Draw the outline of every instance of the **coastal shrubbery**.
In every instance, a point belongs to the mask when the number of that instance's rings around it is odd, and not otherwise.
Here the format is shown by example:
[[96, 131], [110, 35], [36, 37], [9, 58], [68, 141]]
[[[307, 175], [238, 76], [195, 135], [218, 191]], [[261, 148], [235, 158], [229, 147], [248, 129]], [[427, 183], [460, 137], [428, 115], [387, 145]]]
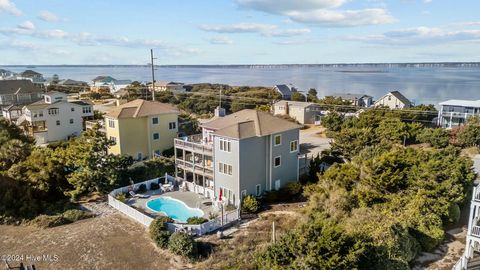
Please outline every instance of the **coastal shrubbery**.
[[260, 202], [253, 196], [252, 195], [248, 195], [243, 199], [241, 207], [241, 210], [247, 213], [255, 213], [259, 210], [260, 206]]
[[202, 217], [198, 217], [194, 216], [196, 217], [189, 217], [187, 220], [187, 224], [198, 225], [203, 223], [208, 222], [208, 219]]
[[197, 243], [195, 241], [192, 236], [182, 232], [176, 232], [171, 235], [168, 244], [168, 248], [173, 254], [182, 256], [183, 258], [193, 259], [197, 257], [198, 253]]

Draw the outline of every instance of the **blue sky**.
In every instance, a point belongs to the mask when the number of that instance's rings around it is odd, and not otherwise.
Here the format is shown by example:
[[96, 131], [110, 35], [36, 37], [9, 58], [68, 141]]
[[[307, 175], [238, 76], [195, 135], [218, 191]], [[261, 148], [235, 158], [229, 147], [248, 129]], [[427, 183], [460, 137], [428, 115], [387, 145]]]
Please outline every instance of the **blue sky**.
[[246, 64], [325, 63], [404, 62], [439, 61], [480, 61], [480, 1], [476, 0], [238, 0], [135, 0], [0, 0], [0, 65], [17, 64], [146, 64], [149, 60], [149, 49], [154, 48], [157, 58], [157, 64]]

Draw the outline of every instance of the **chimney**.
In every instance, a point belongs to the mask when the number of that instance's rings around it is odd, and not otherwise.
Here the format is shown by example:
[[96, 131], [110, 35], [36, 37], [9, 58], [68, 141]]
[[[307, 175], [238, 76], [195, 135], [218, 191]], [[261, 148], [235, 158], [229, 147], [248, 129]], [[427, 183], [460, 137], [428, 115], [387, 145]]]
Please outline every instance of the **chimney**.
[[227, 114], [226, 113], [225, 109], [220, 107], [216, 107], [215, 111], [214, 113], [215, 117], [223, 117]]

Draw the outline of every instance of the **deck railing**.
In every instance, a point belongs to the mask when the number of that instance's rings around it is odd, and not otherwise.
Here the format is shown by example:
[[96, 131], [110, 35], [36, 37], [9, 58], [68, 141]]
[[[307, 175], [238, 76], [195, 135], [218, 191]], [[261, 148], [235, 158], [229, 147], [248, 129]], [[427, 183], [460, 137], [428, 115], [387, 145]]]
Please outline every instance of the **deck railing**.
[[175, 139], [174, 142], [176, 147], [193, 151], [193, 152], [206, 153], [210, 154], [213, 152], [213, 148], [211, 144], [204, 142], [201, 136], [202, 135], [195, 135], [187, 137], [186, 137], [179, 139]]

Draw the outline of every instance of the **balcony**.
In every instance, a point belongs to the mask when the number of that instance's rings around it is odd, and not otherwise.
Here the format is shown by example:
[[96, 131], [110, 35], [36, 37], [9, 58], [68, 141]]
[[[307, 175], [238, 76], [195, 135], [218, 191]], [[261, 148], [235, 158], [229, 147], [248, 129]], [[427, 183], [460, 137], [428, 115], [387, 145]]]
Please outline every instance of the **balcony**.
[[197, 174], [208, 176], [213, 178], [213, 167], [209, 166], [203, 166], [200, 164], [196, 164], [186, 161], [177, 158], [176, 163], [177, 167], [187, 171], [193, 172]]
[[43, 126], [27, 126], [26, 129], [27, 133], [33, 136], [35, 133], [39, 133], [46, 132], [48, 131], [47, 127]]
[[212, 156], [213, 152], [213, 146], [203, 140], [202, 135], [198, 134], [199, 135], [195, 135], [186, 137], [180, 139], [176, 139], [174, 140], [175, 148], [184, 149], [195, 153], [199, 153]]

